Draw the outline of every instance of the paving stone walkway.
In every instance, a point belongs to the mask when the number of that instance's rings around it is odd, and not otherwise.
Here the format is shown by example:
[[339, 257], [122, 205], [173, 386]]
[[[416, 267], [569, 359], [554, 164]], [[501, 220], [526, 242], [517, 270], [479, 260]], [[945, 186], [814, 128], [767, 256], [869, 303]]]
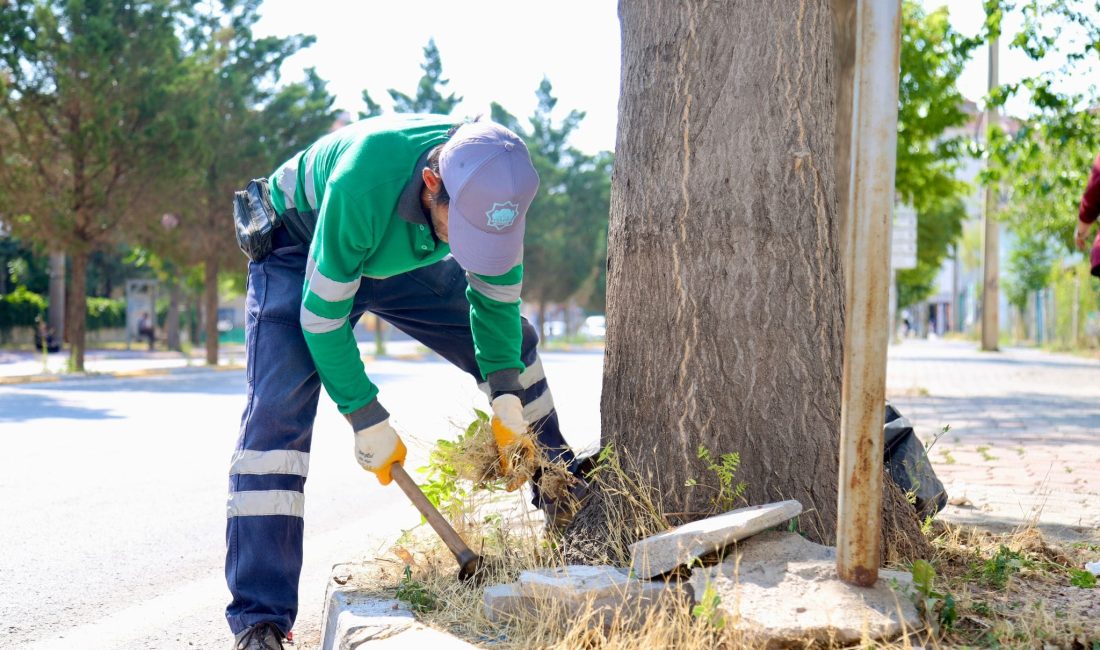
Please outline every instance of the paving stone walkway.
[[933, 467], [946, 486], [953, 503], [943, 514], [944, 519], [1007, 529], [1031, 522], [1058, 538], [1100, 540], [1100, 361], [1017, 348], [995, 353], [980, 353], [972, 342], [909, 340], [891, 347], [888, 362], [887, 396], [912, 423], [926, 445], [947, 425], [950, 429], [929, 449]]

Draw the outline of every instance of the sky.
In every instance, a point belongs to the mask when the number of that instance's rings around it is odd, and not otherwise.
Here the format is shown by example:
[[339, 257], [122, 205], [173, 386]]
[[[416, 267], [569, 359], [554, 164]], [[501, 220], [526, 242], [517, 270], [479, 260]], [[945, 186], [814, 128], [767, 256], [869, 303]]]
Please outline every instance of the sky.
[[300, 0], [265, 0], [255, 35], [315, 34], [317, 42], [288, 61], [282, 70], [286, 80], [301, 80], [303, 68], [316, 67], [319, 75], [329, 81], [328, 91], [337, 97], [337, 106], [354, 112], [364, 109], [360, 94], [364, 88], [388, 111], [391, 103], [386, 89], [393, 88], [411, 95], [422, 73], [423, 47], [433, 37], [441, 55], [444, 77], [450, 79], [449, 89], [465, 98], [453, 113], [463, 116], [489, 113], [490, 102], [496, 101], [522, 120], [533, 113], [536, 105], [535, 91], [544, 76], [550, 79], [558, 102], [555, 114], [559, 119], [573, 109], [587, 112], [572, 141], [575, 146], [589, 152], [614, 149], [619, 83], [619, 29], [616, 4], [613, 0], [557, 0], [553, 2], [522, 0], [418, 0], [414, 2], [365, 0], [312, 0], [308, 5]]
[[[422, 73], [423, 47], [433, 37], [441, 54], [444, 76], [451, 80], [449, 89], [465, 98], [454, 112], [463, 117], [489, 112], [490, 102], [496, 101], [522, 119], [535, 109], [535, 90], [544, 76], [550, 79], [558, 99], [557, 118], [574, 109], [587, 112], [571, 143], [587, 152], [614, 149], [620, 66], [620, 37], [616, 0], [464, 0], [419, 0], [412, 2], [365, 0], [313, 0], [306, 11], [301, 0], [264, 0], [256, 35], [315, 34], [318, 42], [291, 58], [283, 67], [284, 80], [301, 80], [303, 69], [314, 66], [337, 98], [337, 106], [354, 113], [364, 108], [360, 95], [364, 88], [386, 109], [390, 108], [389, 87], [412, 95]], [[947, 4], [954, 28], [971, 36], [980, 30], [984, 18], [980, 0], [923, 0], [927, 10]], [[1042, 67], [1008, 46], [1009, 38], [1002, 38], [1000, 53], [1000, 81], [1006, 84], [1041, 71]], [[987, 85], [988, 55], [984, 49], [977, 52], [959, 80], [963, 95], [980, 103]], [[1060, 89], [1086, 92], [1093, 74], [1062, 80]], [[1023, 96], [1007, 104], [1009, 114], [1024, 115], [1029, 110]], [[1005, 34], [1012, 34], [1022, 22], [1018, 14], [1006, 17]]]

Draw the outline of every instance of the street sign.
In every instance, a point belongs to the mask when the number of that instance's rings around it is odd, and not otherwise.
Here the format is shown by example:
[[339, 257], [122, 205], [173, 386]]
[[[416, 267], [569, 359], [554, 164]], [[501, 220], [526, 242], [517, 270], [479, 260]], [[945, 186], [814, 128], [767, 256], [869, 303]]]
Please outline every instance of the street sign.
[[893, 219], [891, 250], [891, 267], [896, 270], [901, 269], [911, 269], [917, 267], [917, 215], [915, 209], [910, 206], [896, 204]]

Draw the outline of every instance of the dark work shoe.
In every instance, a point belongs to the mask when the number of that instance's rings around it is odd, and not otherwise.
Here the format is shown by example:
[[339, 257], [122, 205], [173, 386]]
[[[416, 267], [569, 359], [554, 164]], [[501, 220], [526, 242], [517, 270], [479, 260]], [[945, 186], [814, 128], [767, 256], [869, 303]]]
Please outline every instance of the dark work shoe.
[[283, 642], [284, 635], [274, 623], [259, 623], [243, 631], [235, 636], [234, 644], [231, 650], [284, 650]]
[[590, 489], [588, 483], [582, 479], [576, 478], [575, 484], [569, 488], [569, 493], [563, 497], [552, 501], [544, 500], [541, 508], [544, 515], [546, 532], [555, 535], [560, 535], [568, 526], [576, 515], [583, 507], [590, 497]]

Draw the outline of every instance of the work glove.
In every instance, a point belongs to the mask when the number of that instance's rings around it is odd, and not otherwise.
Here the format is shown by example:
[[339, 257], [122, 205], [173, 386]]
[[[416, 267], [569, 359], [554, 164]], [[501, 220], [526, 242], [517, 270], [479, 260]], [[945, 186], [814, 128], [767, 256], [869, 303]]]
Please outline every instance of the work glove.
[[363, 468], [374, 473], [382, 485], [388, 485], [392, 480], [391, 469], [394, 464], [404, 464], [408, 450], [388, 419], [360, 430], [355, 431], [355, 451], [356, 459]]
[[535, 446], [531, 437], [527, 435], [528, 423], [524, 420], [522, 403], [515, 394], [503, 394], [493, 399], [491, 404], [493, 413], [491, 427], [497, 447], [502, 476], [512, 477], [506, 487], [507, 491], [514, 491], [528, 479], [527, 472], [513, 473], [514, 464], [518, 463], [527, 468], [534, 468], [537, 459]]

